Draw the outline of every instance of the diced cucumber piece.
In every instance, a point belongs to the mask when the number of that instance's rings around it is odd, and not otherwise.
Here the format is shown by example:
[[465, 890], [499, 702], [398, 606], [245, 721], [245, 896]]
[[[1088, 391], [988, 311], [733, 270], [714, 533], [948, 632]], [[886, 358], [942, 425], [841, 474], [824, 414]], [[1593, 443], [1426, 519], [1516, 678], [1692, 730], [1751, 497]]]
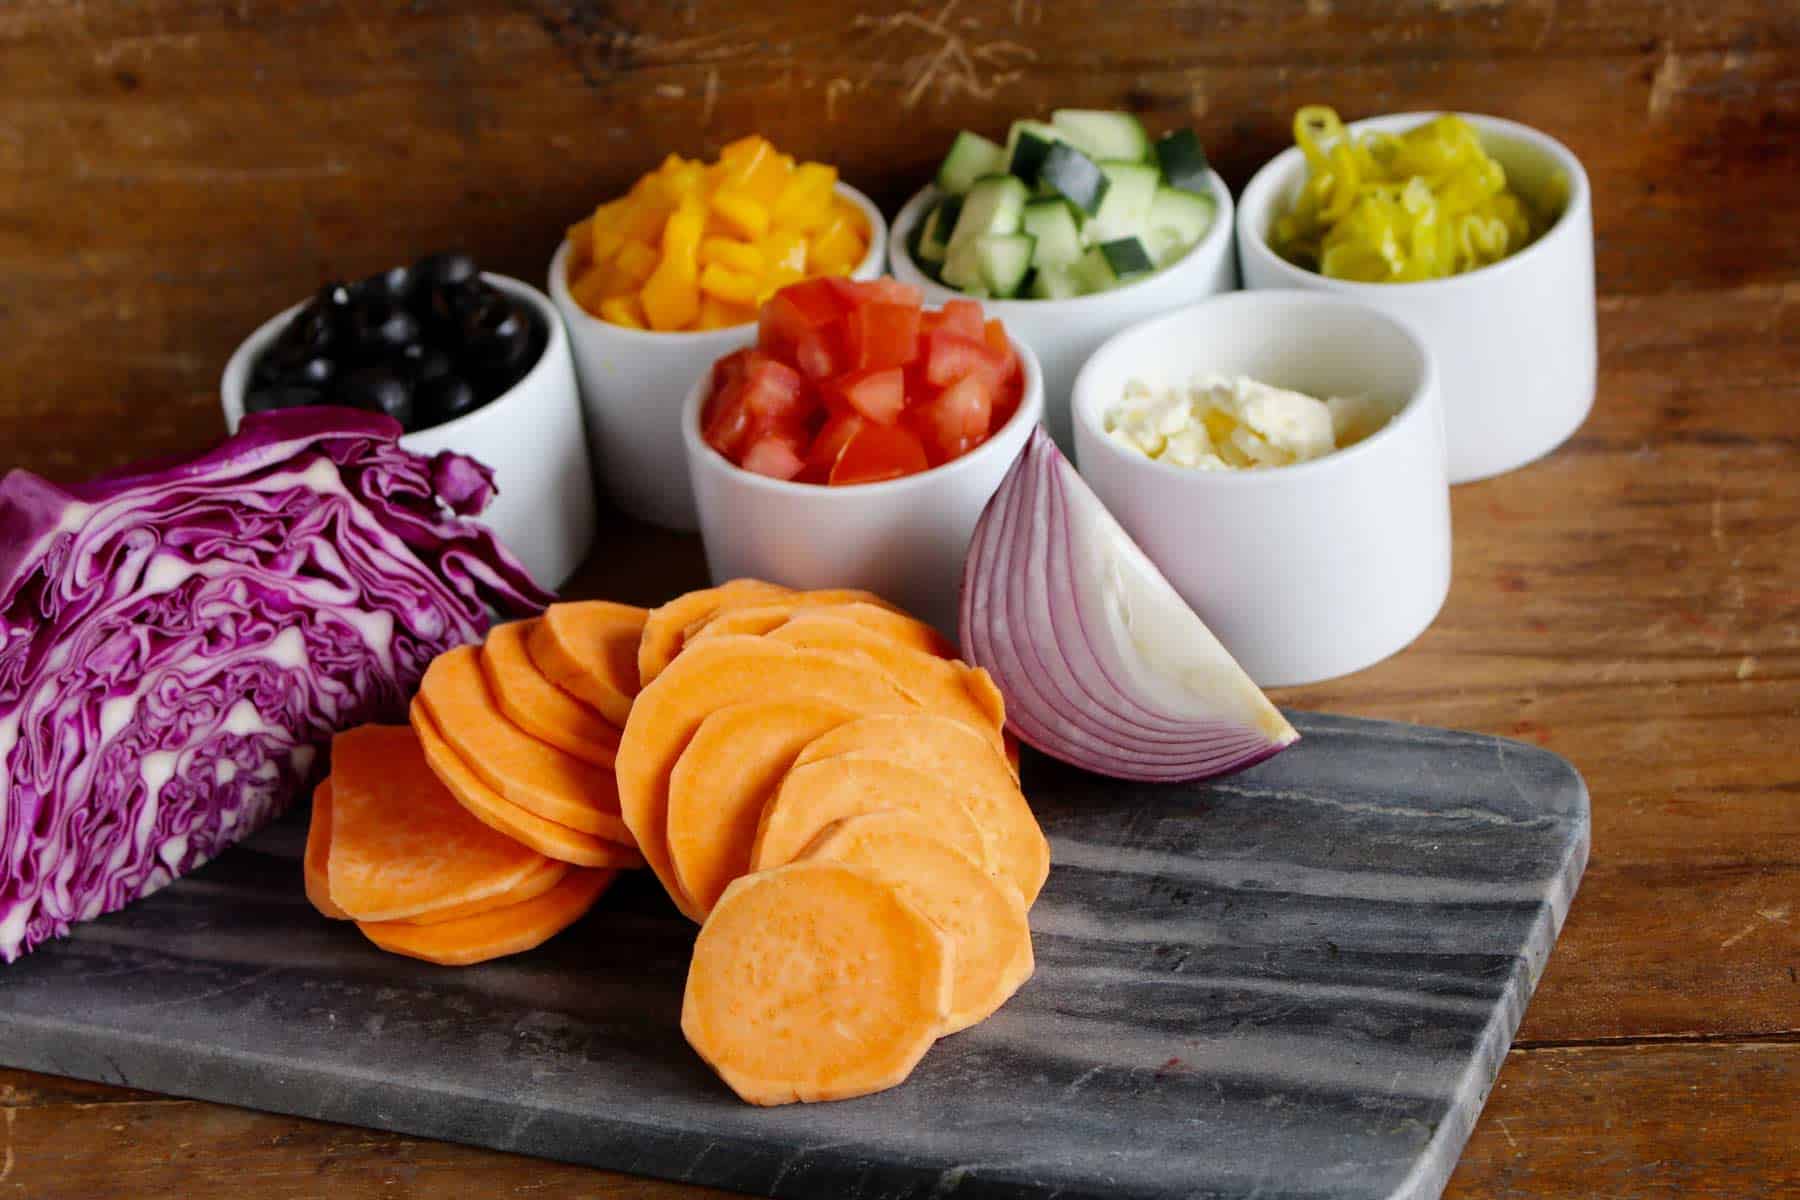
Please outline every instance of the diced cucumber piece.
[[1036, 185], [1041, 166], [1051, 146], [1065, 140], [1063, 134], [1050, 124], [1029, 120], [1016, 120], [1011, 126], [1004, 151], [1006, 164], [1005, 170], [1030, 185]]
[[1140, 239], [1133, 237], [1113, 240], [1089, 248], [1071, 270], [1073, 277], [1084, 292], [1096, 292], [1109, 290], [1155, 270], [1154, 263]]
[[1069, 299], [1081, 295], [1082, 291], [1069, 268], [1041, 267], [1036, 270], [1029, 286], [1029, 293], [1033, 298], [1051, 300]]
[[1156, 192], [1147, 217], [1147, 237], [1152, 254], [1159, 267], [1167, 265], [1204, 237], [1216, 217], [1215, 203], [1210, 194], [1202, 195], [1161, 185]]
[[1096, 214], [1100, 209], [1109, 190], [1109, 180], [1101, 166], [1079, 150], [1070, 145], [1058, 143], [1051, 147], [1042, 164], [1040, 178], [1058, 194], [1083, 211]]
[[1028, 234], [1008, 235], [986, 235], [974, 240], [975, 253], [979, 261], [981, 280], [992, 296], [1003, 298], [1016, 295], [1030, 270], [1036, 241]]
[[943, 262], [948, 251], [950, 236], [963, 206], [963, 198], [958, 195], [948, 195], [932, 208], [919, 229], [918, 239], [914, 249], [914, 260], [935, 264]]
[[1109, 181], [1102, 202], [1083, 230], [1084, 238], [1091, 246], [1123, 238], [1141, 237], [1147, 230], [1149, 214], [1161, 176], [1156, 167], [1140, 163], [1105, 161], [1098, 165]]
[[1160, 168], [1167, 186], [1190, 193], [1210, 195], [1209, 164], [1200, 140], [1191, 129], [1180, 129], [1164, 135], [1155, 143], [1155, 159]]
[[1010, 175], [993, 175], [984, 177], [974, 182], [965, 196], [951, 234], [949, 249], [953, 252], [957, 245], [985, 235], [1017, 233], [1020, 228], [1023, 210], [1029, 195], [1026, 185], [1019, 179]]
[[1144, 161], [1149, 158], [1152, 143], [1138, 118], [1128, 112], [1106, 110], [1060, 109], [1052, 114], [1052, 125], [1066, 137], [1068, 141], [1096, 160]]
[[985, 289], [986, 285], [982, 272], [982, 261], [979, 249], [981, 237], [972, 237], [952, 242], [940, 273], [943, 283], [964, 292], [970, 292], [975, 289]]
[[961, 195], [981, 176], [1004, 173], [1007, 165], [1007, 153], [1001, 146], [977, 133], [965, 130], [957, 134], [936, 175], [936, 185], [940, 190], [952, 195]]
[[1036, 239], [1033, 267], [1041, 268], [1063, 268], [1073, 263], [1083, 251], [1079, 228], [1073, 209], [1061, 198], [1032, 200], [1023, 208], [1022, 231]]

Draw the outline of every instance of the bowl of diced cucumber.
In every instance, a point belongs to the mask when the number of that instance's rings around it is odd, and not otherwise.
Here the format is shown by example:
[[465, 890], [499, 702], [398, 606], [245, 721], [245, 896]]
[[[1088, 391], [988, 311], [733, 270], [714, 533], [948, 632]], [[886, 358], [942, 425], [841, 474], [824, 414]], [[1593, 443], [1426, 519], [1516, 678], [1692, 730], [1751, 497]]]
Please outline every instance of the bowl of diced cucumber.
[[961, 295], [977, 298], [1036, 352], [1044, 370], [1046, 428], [1066, 451], [1073, 441], [1068, 402], [1075, 374], [1100, 343], [1134, 323], [1238, 286], [1232, 199], [1192, 130], [1179, 129], [1154, 139], [1130, 112], [1061, 109], [1046, 121], [1015, 120], [1003, 144], [966, 129], [956, 136], [932, 183], [913, 197], [894, 222], [888, 248], [890, 269], [897, 278], [921, 286], [931, 304]]

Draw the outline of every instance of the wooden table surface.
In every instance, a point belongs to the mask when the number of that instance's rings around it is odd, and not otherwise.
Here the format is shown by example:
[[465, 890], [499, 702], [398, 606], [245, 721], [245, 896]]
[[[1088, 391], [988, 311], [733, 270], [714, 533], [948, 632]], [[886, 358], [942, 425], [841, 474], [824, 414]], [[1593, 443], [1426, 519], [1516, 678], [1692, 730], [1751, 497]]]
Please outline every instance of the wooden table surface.
[[[1259, 0], [1111, 5], [1092, 0], [877, 2], [335, 4], [16, 1], [0, 10], [0, 461], [65, 479], [216, 436], [215, 379], [232, 344], [266, 315], [329, 276], [353, 276], [449, 243], [536, 281], [565, 223], [674, 147], [698, 154], [756, 127], [803, 154], [834, 160], [892, 210], [961, 125], [999, 131], [1012, 116], [1068, 103], [1138, 108], [1153, 126], [1194, 123], [1234, 188], [1283, 143], [1285, 118], [1300, 102], [1331, 100], [1348, 115], [1451, 106], [1512, 116], [1559, 134], [1589, 165], [1597, 200], [1601, 376], [1594, 415], [1553, 457], [1507, 476], [1454, 490], [1455, 584], [1439, 621], [1405, 653], [1348, 679], [1279, 693], [1281, 704], [1515, 735], [1567, 755], [1586, 775], [1593, 797], [1593, 859], [1562, 938], [1448, 1193], [1451, 1197], [1765, 1197], [1800, 1194], [1800, 270], [1800, 11], [1788, 0], [1418, 0]], [[56, 1197], [703, 1196], [703, 1191], [413, 1139], [0, 1069], [0, 1196]], [[653, 603], [702, 577], [696, 543], [611, 519], [574, 592]]]

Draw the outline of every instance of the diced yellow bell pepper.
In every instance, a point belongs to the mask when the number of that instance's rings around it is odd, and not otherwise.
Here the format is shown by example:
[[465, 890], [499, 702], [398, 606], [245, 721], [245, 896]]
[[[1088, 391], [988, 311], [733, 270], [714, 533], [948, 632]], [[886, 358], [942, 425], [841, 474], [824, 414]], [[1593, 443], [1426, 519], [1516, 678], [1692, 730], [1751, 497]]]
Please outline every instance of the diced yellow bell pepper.
[[750, 323], [756, 320], [756, 310], [752, 307], [729, 304], [703, 292], [701, 299], [697, 328], [704, 330], [726, 328]]
[[663, 202], [659, 195], [634, 200], [623, 213], [619, 222], [619, 232], [624, 240], [654, 243], [659, 240], [664, 226], [673, 209], [672, 205]]
[[593, 246], [592, 235], [595, 219], [589, 217], [567, 228], [566, 237], [569, 249], [566, 267], [572, 280], [593, 260]]
[[789, 273], [798, 276], [804, 272], [806, 267], [807, 248], [805, 237], [792, 231], [776, 230], [755, 242], [755, 247], [762, 257], [765, 271]]
[[695, 275], [685, 270], [679, 260], [666, 257], [638, 295], [650, 329], [661, 331], [681, 330], [690, 326], [698, 316], [700, 298]]
[[602, 315], [607, 296], [606, 291], [606, 272], [598, 267], [577, 275], [571, 275], [569, 287], [571, 297], [587, 312]]
[[587, 250], [588, 255], [593, 261], [602, 263], [612, 261], [627, 242], [627, 238], [616, 224], [603, 225], [595, 222]]
[[854, 221], [851, 212], [840, 208], [810, 240], [807, 256], [807, 270], [814, 274], [842, 274], [855, 267], [866, 252], [866, 246], [855, 227], [861, 222]]
[[665, 193], [672, 202], [678, 203], [689, 196], [698, 194], [702, 191], [705, 178], [705, 165], [696, 161], [684, 163], [674, 170], [666, 173], [664, 183]]
[[646, 241], [632, 240], [623, 245], [614, 260], [614, 265], [620, 276], [630, 282], [633, 286], [641, 284], [648, 279], [657, 267], [659, 259], [656, 250]]
[[665, 264], [673, 260], [687, 278], [694, 278], [698, 272], [698, 253], [706, 221], [706, 209], [704, 203], [697, 194], [689, 194], [665, 224], [661, 243], [662, 259]]
[[765, 206], [746, 194], [728, 189], [724, 189], [711, 196], [710, 211], [734, 234], [745, 240], [759, 239], [768, 229], [770, 220], [769, 211]]
[[808, 232], [822, 227], [830, 218], [837, 176], [835, 168], [815, 163], [804, 163], [795, 169], [770, 210], [771, 222], [778, 227]]
[[752, 275], [760, 274], [764, 267], [763, 256], [753, 244], [724, 237], [703, 237], [699, 250], [699, 262], [703, 267], [715, 263], [732, 270]]
[[737, 272], [715, 263], [705, 267], [699, 276], [698, 285], [701, 291], [726, 302], [748, 306], [755, 302], [758, 286], [757, 276]]
[[752, 134], [736, 139], [722, 147], [719, 156], [719, 161], [729, 167], [736, 168], [753, 161], [765, 152], [774, 153], [774, 146], [759, 134]]
[[636, 296], [628, 293], [607, 298], [600, 304], [599, 317], [611, 323], [629, 328], [644, 329], [646, 324], [643, 310]]

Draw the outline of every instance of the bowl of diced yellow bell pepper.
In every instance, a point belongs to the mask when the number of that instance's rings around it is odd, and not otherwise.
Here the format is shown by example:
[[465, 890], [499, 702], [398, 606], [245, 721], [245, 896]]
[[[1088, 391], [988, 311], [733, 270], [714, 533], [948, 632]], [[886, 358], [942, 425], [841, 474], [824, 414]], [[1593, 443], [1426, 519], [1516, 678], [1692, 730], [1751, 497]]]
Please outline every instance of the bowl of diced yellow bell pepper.
[[681, 400], [712, 363], [743, 340], [763, 301], [786, 284], [822, 274], [874, 279], [885, 261], [887, 225], [872, 201], [840, 181], [833, 166], [796, 161], [759, 136], [728, 144], [714, 163], [670, 157], [570, 229], [550, 266], [549, 291], [568, 328], [594, 461], [603, 487], [621, 508], [642, 520], [681, 531], [698, 528], [680, 430]]

